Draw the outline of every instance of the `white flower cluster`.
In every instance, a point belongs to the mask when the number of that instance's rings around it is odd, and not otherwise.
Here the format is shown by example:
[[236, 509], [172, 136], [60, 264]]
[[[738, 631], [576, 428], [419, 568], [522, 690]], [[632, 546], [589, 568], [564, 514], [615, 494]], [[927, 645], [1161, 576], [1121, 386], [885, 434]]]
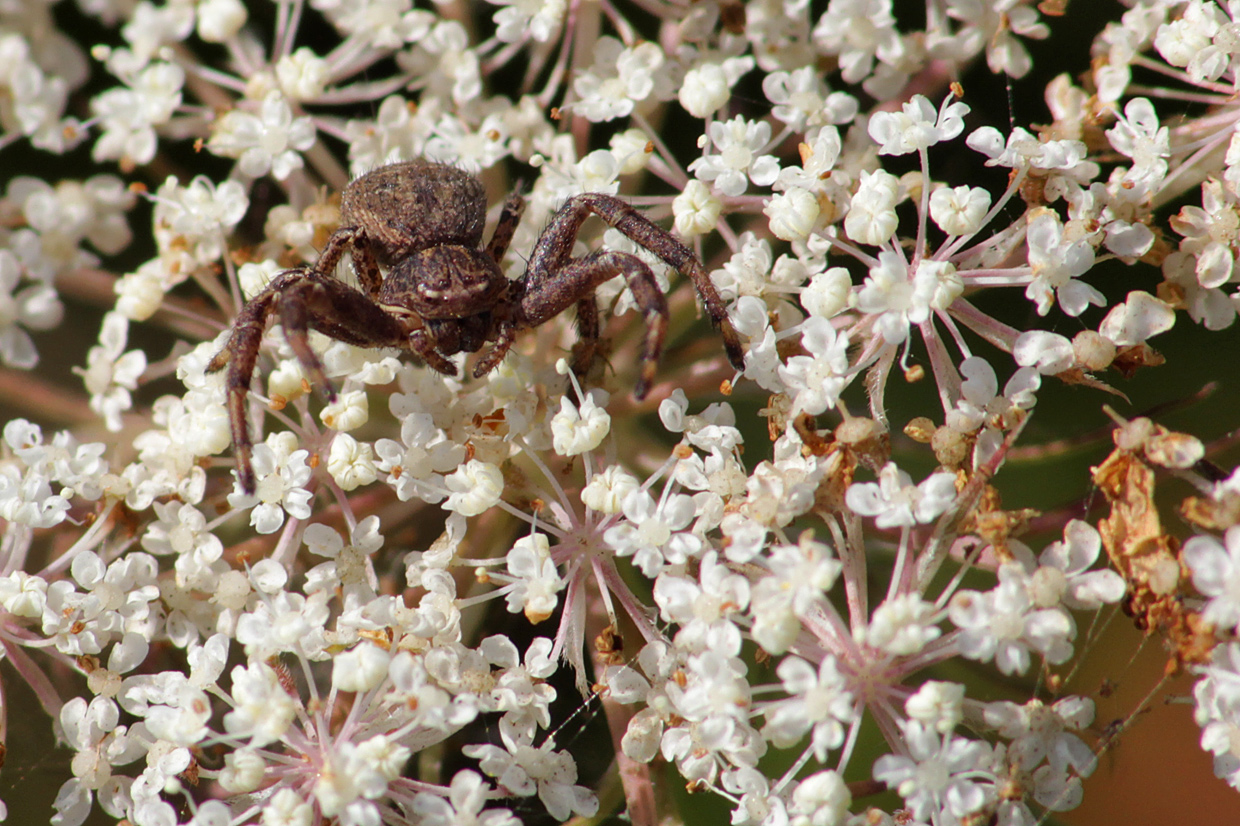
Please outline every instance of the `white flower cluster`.
[[[1163, 361], [1149, 342], [1184, 318], [1210, 333], [1234, 326], [1240, 307], [1240, 5], [1209, 0], [1133, 0], [1095, 39], [1089, 91], [1060, 76], [1045, 87], [1052, 123], [1034, 131], [978, 125], [968, 72], [1033, 76], [1035, 50], [1060, 24], [1029, 0], [941, 0], [916, 31], [899, 22], [891, 0], [660, 4], [523, 0], [418, 8], [409, 0], [312, 0], [254, 15], [240, 0], [92, 0], [73, 7], [104, 43], [77, 44], [47, 3], [0, 5], [0, 151], [38, 153], [0, 196], [0, 353], [9, 403], [23, 405], [0, 439], [0, 612], [9, 680], [25, 680], [71, 754], [52, 822], [72, 826], [104, 816], [139, 826], [482, 824], [603, 817], [600, 773], [558, 716], [560, 702], [598, 702], [615, 736], [614, 753], [631, 817], [692, 823], [648, 764], [662, 758], [692, 790], [726, 800], [735, 826], [848, 826], [902, 822], [1023, 826], [1080, 804], [1106, 742], [1090, 743], [1095, 703], [1064, 682], [1095, 640], [1082, 622], [1117, 606], [1167, 641], [1173, 666], [1193, 674], [1195, 714], [1217, 775], [1240, 787], [1240, 475], [1216, 471], [1202, 443], [1142, 419], [1119, 421], [1113, 450], [1090, 477], [1110, 512], [1005, 510], [999, 493], [1045, 396], [1068, 384], [1123, 395], [1122, 379]], [[411, 276], [407, 262], [364, 253], [380, 226], [342, 227], [340, 191], [354, 175], [420, 156], [475, 172], [497, 205], [513, 189], [525, 198], [522, 220], [501, 225], [483, 251], [512, 281], [475, 309], [418, 314], [373, 281]], [[611, 194], [686, 239], [688, 254], [624, 210], [532, 255], [536, 240], [568, 197]], [[1009, 678], [1041, 676], [1026, 702], [991, 701], [959, 681], [962, 660]], [[357, 345], [385, 313], [416, 342], [439, 342], [442, 364]], [[313, 269], [296, 296], [271, 290], [341, 237], [361, 238], [335, 284]], [[1195, 484], [1179, 536], [1159, 521], [1154, 477], [1168, 471]], [[673, 268], [692, 278], [736, 353], [730, 365]], [[898, 793], [900, 813], [862, 808], [859, 779]], [[477, 329], [512, 349], [474, 376]], [[60, 157], [77, 147], [88, 177], [60, 180]], [[900, 380], [933, 384], [932, 409], [897, 388]], [[645, 275], [584, 283], [602, 263]], [[534, 291], [577, 314], [545, 320]], [[1173, 87], [1133, 86], [1133, 69], [1152, 70]], [[82, 380], [73, 391], [42, 370], [49, 363]], [[653, 341], [665, 350], [657, 370], [641, 358]], [[4, 742], [10, 764], [34, 759]], [[389, 219], [393, 238], [417, 230]]]

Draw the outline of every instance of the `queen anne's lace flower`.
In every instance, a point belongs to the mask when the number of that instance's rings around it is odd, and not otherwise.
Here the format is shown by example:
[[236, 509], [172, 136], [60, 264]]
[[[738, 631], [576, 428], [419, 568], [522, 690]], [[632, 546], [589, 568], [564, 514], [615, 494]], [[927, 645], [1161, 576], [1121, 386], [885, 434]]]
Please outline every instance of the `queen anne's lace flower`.
[[749, 121], [740, 115], [726, 122], [712, 122], [708, 128], [709, 139], [718, 153], [707, 153], [690, 165], [689, 170], [701, 180], [714, 183], [718, 190], [727, 196], [738, 196], [744, 193], [750, 181], [759, 186], [770, 186], [779, 175], [779, 163], [773, 155], [757, 155], [766, 148], [771, 136], [769, 123]]
[[300, 153], [310, 148], [315, 140], [315, 128], [308, 117], [294, 117], [286, 97], [273, 90], [264, 98], [258, 115], [238, 109], [226, 113], [217, 124], [210, 141], [210, 149], [219, 155], [238, 159], [240, 172], [251, 177], [260, 177], [270, 172], [277, 180], [284, 180], [293, 170], [302, 168], [303, 161]]
[[[1174, 667], [1194, 678], [1194, 712], [1217, 775], [1240, 789], [1240, 670], [1236, 479], [1216, 479], [1206, 443], [1138, 421], [1125, 425], [1092, 481], [1113, 507], [1100, 522], [1044, 504], [1063, 537], [1034, 546], [1012, 474], [1046, 474], [1023, 458], [1074, 438], [1033, 410], [1065, 393], [1128, 392], [1127, 377], [1161, 362], [1152, 342], [1185, 315], [1209, 333], [1236, 323], [1240, 210], [1236, 4], [1202, 0], [1130, 1], [1095, 40], [1087, 84], [1064, 75], [1047, 86], [1048, 124], [964, 132], [967, 117], [1002, 125], [1008, 114], [976, 91], [976, 70], [1026, 76], [1033, 58], [1024, 41], [1052, 34], [1032, 0], [940, 0], [912, 18], [885, 0], [640, 4], [497, 0], [473, 17], [405, 0], [311, 0], [254, 16], [240, 0], [89, 0], [74, 7], [95, 37], [86, 49], [47, 3], [0, 4], [0, 150], [22, 169], [0, 196], [0, 354], [8, 400], [29, 409], [0, 438], [0, 600], [6, 698], [36, 697], [71, 750], [53, 809], [65, 826], [105, 816], [139, 825], [246, 822], [511, 826], [521, 819], [605, 818], [560, 714], [587, 695], [607, 709], [631, 803], [674, 782], [724, 801], [736, 826], [831, 826], [858, 819], [1023, 826], [1078, 805], [1111, 737], [1092, 743], [1093, 704], [1080, 696], [981, 703], [974, 686], [931, 679], [969, 659], [1009, 677], [1036, 665], [1051, 690], [1077, 669], [1076, 625], [1119, 601], [1149, 635], [1173, 635]], [[430, 189], [337, 194], [352, 175], [422, 156], [476, 172], [488, 195], [478, 211], [452, 202], [387, 213]], [[667, 300], [667, 328], [622, 278], [591, 268], [617, 254], [643, 259]], [[1147, 479], [1167, 467], [1196, 487], [1178, 511], [1196, 535], [1180, 546], [1155, 517], [1174, 488]], [[630, 397], [645, 328], [663, 343], [658, 380], [643, 400]], [[228, 481], [242, 424], [248, 423], [258, 490], [248, 497]], [[101, 306], [102, 332], [88, 354], [68, 352], [82, 302]], [[853, 801], [846, 780], [867, 771], [902, 799], [903, 816], [881, 800]], [[267, 287], [343, 249], [333, 273], [277, 295]], [[599, 215], [556, 211], [583, 192], [617, 196]], [[423, 264], [478, 251], [438, 285]], [[63, 154], [111, 173], [61, 180]], [[994, 296], [1016, 288], [1038, 309], [1030, 321]], [[46, 369], [55, 356], [87, 389], [57, 386]], [[450, 351], [455, 330], [465, 351], [428, 366], [423, 341]], [[425, 771], [446, 743], [456, 750], [452, 776]], [[698, 312], [702, 304], [729, 340], [730, 365]], [[938, 465], [918, 485], [891, 458]], [[913, 93], [959, 79], [940, 104]], [[76, 424], [58, 433], [33, 423], [49, 416]]]

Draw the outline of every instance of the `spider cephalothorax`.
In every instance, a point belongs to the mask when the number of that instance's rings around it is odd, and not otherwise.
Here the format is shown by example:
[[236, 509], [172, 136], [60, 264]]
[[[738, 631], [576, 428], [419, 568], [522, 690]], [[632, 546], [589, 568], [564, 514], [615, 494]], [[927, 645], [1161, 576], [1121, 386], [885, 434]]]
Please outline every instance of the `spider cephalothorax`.
[[[571, 197], [553, 217], [532, 250], [524, 276], [510, 282], [498, 266], [509, 245], [525, 204], [519, 193], [508, 197], [490, 242], [482, 246], [487, 200], [481, 181], [452, 166], [419, 159], [381, 167], [353, 180], [341, 195], [341, 223], [313, 266], [284, 271], [242, 308], [226, 346], [210, 361], [209, 370], [218, 371], [227, 364], [226, 393], [241, 488], [251, 494], [256, 484], [250, 460], [252, 446], [244, 405], [268, 317], [277, 314], [290, 346], [311, 378], [331, 394], [322, 366], [307, 342], [309, 329], [359, 347], [391, 347], [411, 351], [440, 373], [458, 374], [449, 356], [490, 347], [475, 364], [474, 377], [485, 375], [502, 360], [520, 329], [537, 327], [575, 304], [582, 343], [578, 358], [588, 364], [599, 334], [595, 288], [618, 275], [623, 275], [647, 324], [641, 371], [633, 394], [639, 399], [647, 395], [669, 322], [666, 301], [648, 265], [632, 254], [603, 250], [575, 259], [570, 254], [581, 224], [593, 213], [692, 280], [735, 368], [743, 369], [741, 346], [721, 300], [702, 264], [686, 246], [615, 196], [591, 192]], [[333, 275], [344, 253], [349, 251], [360, 288], [350, 286]]]

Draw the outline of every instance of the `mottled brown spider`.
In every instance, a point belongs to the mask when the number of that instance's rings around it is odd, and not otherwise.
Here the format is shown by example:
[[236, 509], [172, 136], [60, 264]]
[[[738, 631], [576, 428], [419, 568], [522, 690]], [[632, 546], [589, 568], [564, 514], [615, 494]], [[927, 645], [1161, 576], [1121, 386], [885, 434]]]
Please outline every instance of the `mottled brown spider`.
[[[600, 334], [595, 288], [615, 276], [623, 275], [648, 326], [634, 396], [641, 400], [649, 390], [668, 325], [668, 305], [648, 265], [632, 254], [603, 250], [574, 259], [570, 253], [582, 223], [593, 213], [692, 280], [735, 368], [743, 369], [742, 351], [721, 299], [702, 264], [687, 247], [615, 196], [592, 192], [571, 197], [551, 220], [531, 251], [525, 275], [511, 282], [499, 267], [524, 209], [524, 199], [515, 192], [506, 200], [491, 241], [482, 247], [487, 198], [481, 181], [455, 167], [420, 159], [380, 167], [351, 181], [341, 196], [341, 226], [332, 234], [314, 266], [284, 271], [241, 309], [228, 342], [207, 367], [212, 373], [228, 365], [226, 393], [240, 485], [247, 494], [256, 490], [245, 402], [268, 318], [277, 314], [289, 344], [309, 376], [334, 399], [321, 363], [308, 344], [309, 329], [359, 347], [404, 349], [444, 375], [458, 375], [450, 356], [491, 346], [476, 362], [473, 373], [478, 378], [499, 365], [518, 331], [539, 326], [575, 304], [580, 338], [575, 367], [589, 366]], [[343, 253], [350, 252], [360, 290], [334, 277]]]

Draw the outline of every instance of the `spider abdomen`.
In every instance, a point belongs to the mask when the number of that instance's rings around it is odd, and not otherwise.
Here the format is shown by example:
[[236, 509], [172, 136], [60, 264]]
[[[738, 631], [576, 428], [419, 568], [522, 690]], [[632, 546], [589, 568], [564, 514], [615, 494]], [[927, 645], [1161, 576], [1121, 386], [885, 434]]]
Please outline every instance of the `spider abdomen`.
[[485, 189], [478, 179], [455, 167], [420, 159], [379, 167], [355, 179], [346, 187], [341, 197], [342, 226], [356, 226], [364, 232], [373, 244], [380, 263], [388, 266], [415, 251], [445, 243], [476, 247], [480, 245], [485, 226], [487, 201]]

